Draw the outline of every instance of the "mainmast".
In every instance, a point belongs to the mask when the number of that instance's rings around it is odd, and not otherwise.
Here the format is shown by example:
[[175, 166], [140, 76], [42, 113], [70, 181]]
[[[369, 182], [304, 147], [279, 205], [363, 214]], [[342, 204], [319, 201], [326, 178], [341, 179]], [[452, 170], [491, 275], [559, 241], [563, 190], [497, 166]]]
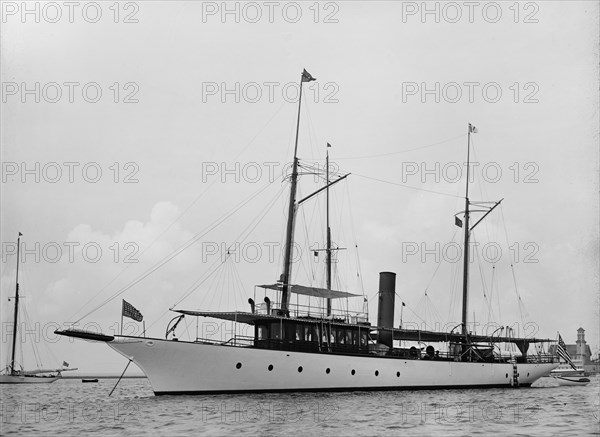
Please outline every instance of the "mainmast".
[[469, 239], [470, 235], [469, 218], [470, 213], [469, 208], [470, 204], [469, 199], [469, 181], [470, 159], [470, 139], [471, 133], [475, 133], [477, 132], [476, 128], [469, 123], [468, 128], [467, 166], [465, 203], [464, 228], [464, 245], [463, 252], [464, 256], [463, 263], [463, 290], [462, 313], [462, 319], [463, 335], [468, 335], [467, 322], [468, 296], [468, 279], [469, 257]]
[[301, 75], [297, 121], [297, 128], [296, 132], [294, 154], [291, 181], [286, 238], [284, 260], [284, 272], [281, 277], [282, 286], [281, 311], [285, 315], [289, 315], [288, 307], [290, 291], [291, 271], [291, 265], [293, 246], [293, 240], [296, 206], [296, 197], [298, 173], [298, 162], [297, 155], [301, 109], [302, 87], [302, 83], [317, 80], [304, 69]]
[[11, 358], [11, 375], [15, 375], [17, 373], [15, 370], [15, 363], [16, 341], [18, 334], [17, 330], [18, 322], [18, 315], [19, 293], [19, 284], [18, 280], [19, 270], [20, 244], [20, 237], [23, 235], [19, 232], [18, 234], [17, 247], [16, 279], [15, 296], [14, 316], [13, 325], [12, 357]]

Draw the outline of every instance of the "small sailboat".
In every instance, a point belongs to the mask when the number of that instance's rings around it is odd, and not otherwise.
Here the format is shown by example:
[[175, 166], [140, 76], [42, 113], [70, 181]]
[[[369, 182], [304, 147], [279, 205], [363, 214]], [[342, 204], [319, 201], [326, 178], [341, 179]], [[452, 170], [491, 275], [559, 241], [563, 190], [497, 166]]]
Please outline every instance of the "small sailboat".
[[19, 336], [18, 326], [19, 306], [19, 268], [20, 240], [22, 235], [19, 231], [17, 242], [17, 257], [16, 280], [14, 303], [13, 330], [12, 341], [12, 348], [10, 364], [6, 366], [0, 375], [0, 384], [48, 383], [52, 383], [61, 377], [62, 372], [77, 370], [76, 368], [68, 369], [68, 364], [64, 361], [62, 368], [56, 369], [47, 369], [41, 368], [33, 370], [26, 370], [16, 362], [16, 357], [17, 339]]

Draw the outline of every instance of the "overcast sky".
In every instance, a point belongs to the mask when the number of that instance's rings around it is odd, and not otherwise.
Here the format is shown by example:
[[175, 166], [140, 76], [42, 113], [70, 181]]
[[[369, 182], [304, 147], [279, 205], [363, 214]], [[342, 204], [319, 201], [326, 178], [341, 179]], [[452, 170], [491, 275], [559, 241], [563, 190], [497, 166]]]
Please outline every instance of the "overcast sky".
[[[120, 320], [122, 298], [142, 311], [149, 335], [163, 338], [171, 307], [246, 311], [255, 284], [275, 282], [281, 272], [281, 249], [288, 191], [281, 171], [292, 158], [297, 111], [297, 84], [304, 67], [318, 80], [305, 84], [298, 156], [305, 164], [323, 163], [327, 141], [335, 168], [352, 176], [332, 189], [332, 239], [340, 248], [334, 285], [367, 295], [374, 323], [379, 271], [397, 272], [397, 293], [404, 302], [403, 321], [425, 327], [460, 321], [460, 264], [452, 251], [463, 237], [452, 216], [464, 210], [464, 181], [468, 122], [478, 127], [473, 138], [471, 200], [504, 202], [474, 231], [479, 253], [472, 265], [469, 319], [515, 326], [524, 334], [555, 338], [558, 330], [567, 343], [575, 342], [577, 328], [583, 327], [594, 354], [598, 352], [599, 229], [598, 168], [598, 7], [597, 1], [479, 2], [471, 9], [463, 3], [428, 2], [424, 11], [422, 2], [228, 3], [226, 13], [221, 2], [177, 2], [80, 3], [71, 9], [62, 3], [32, 3], [24, 15], [21, 2], [3, 2], [1, 41], [2, 107], [1, 121], [2, 195], [2, 343], [8, 345], [12, 307], [6, 299], [14, 294], [16, 235], [23, 232], [22, 292], [48, 365], [68, 362], [86, 372], [119, 372], [125, 360], [105, 346], [54, 337], [53, 329], [74, 322], [198, 234], [203, 237], [176, 258], [78, 323], [113, 334]], [[323, 246], [324, 199], [320, 195], [299, 211], [296, 235], [299, 242]], [[322, 260], [304, 249], [293, 282], [323, 285]], [[185, 300], [178, 302], [220, 257], [223, 248], [241, 236], [241, 258], [227, 263]], [[205, 235], [212, 224], [256, 193], [250, 203]], [[317, 187], [313, 176], [304, 176], [299, 189], [304, 196]]]

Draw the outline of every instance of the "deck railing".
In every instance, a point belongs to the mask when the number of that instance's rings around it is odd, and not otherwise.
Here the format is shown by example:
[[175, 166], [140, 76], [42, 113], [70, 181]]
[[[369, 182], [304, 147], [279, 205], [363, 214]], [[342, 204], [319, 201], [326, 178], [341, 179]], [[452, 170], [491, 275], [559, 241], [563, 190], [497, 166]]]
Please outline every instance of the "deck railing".
[[[319, 306], [294, 304], [290, 303], [288, 306], [289, 315], [296, 318], [309, 317], [343, 321], [345, 323], [356, 324], [368, 322], [368, 313], [364, 312], [353, 312], [345, 310], [331, 309], [331, 314], [327, 315], [325, 308]], [[272, 302], [270, 309], [270, 314], [275, 315], [281, 308], [279, 302]], [[267, 314], [268, 312], [266, 303], [262, 303], [256, 307], [256, 312], [260, 314]]]

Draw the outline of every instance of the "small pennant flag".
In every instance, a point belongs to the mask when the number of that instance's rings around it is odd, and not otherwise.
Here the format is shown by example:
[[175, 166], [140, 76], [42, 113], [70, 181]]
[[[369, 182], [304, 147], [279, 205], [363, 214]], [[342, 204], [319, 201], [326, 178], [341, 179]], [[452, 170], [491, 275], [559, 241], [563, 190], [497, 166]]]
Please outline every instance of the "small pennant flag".
[[455, 216], [455, 225], [462, 228], [463, 224], [462, 220]]
[[327, 147], [330, 148], [332, 147], [330, 143], [327, 143]]
[[559, 333], [558, 338], [558, 343], [556, 353], [562, 358], [575, 370], [578, 370], [574, 364], [568, 352], [565, 344], [562, 338]]
[[122, 316], [127, 317], [139, 322], [143, 321], [143, 316], [135, 307], [126, 301], [124, 299], [122, 302]]
[[69, 367], [69, 363], [68, 363], [65, 361], [63, 361], [62, 366], [65, 367]]
[[469, 123], [469, 132], [472, 133], [477, 133], [478, 131], [476, 127]]
[[315, 81], [316, 79], [309, 73], [304, 69], [302, 74], [302, 78], [301, 80], [302, 82], [306, 82]]

